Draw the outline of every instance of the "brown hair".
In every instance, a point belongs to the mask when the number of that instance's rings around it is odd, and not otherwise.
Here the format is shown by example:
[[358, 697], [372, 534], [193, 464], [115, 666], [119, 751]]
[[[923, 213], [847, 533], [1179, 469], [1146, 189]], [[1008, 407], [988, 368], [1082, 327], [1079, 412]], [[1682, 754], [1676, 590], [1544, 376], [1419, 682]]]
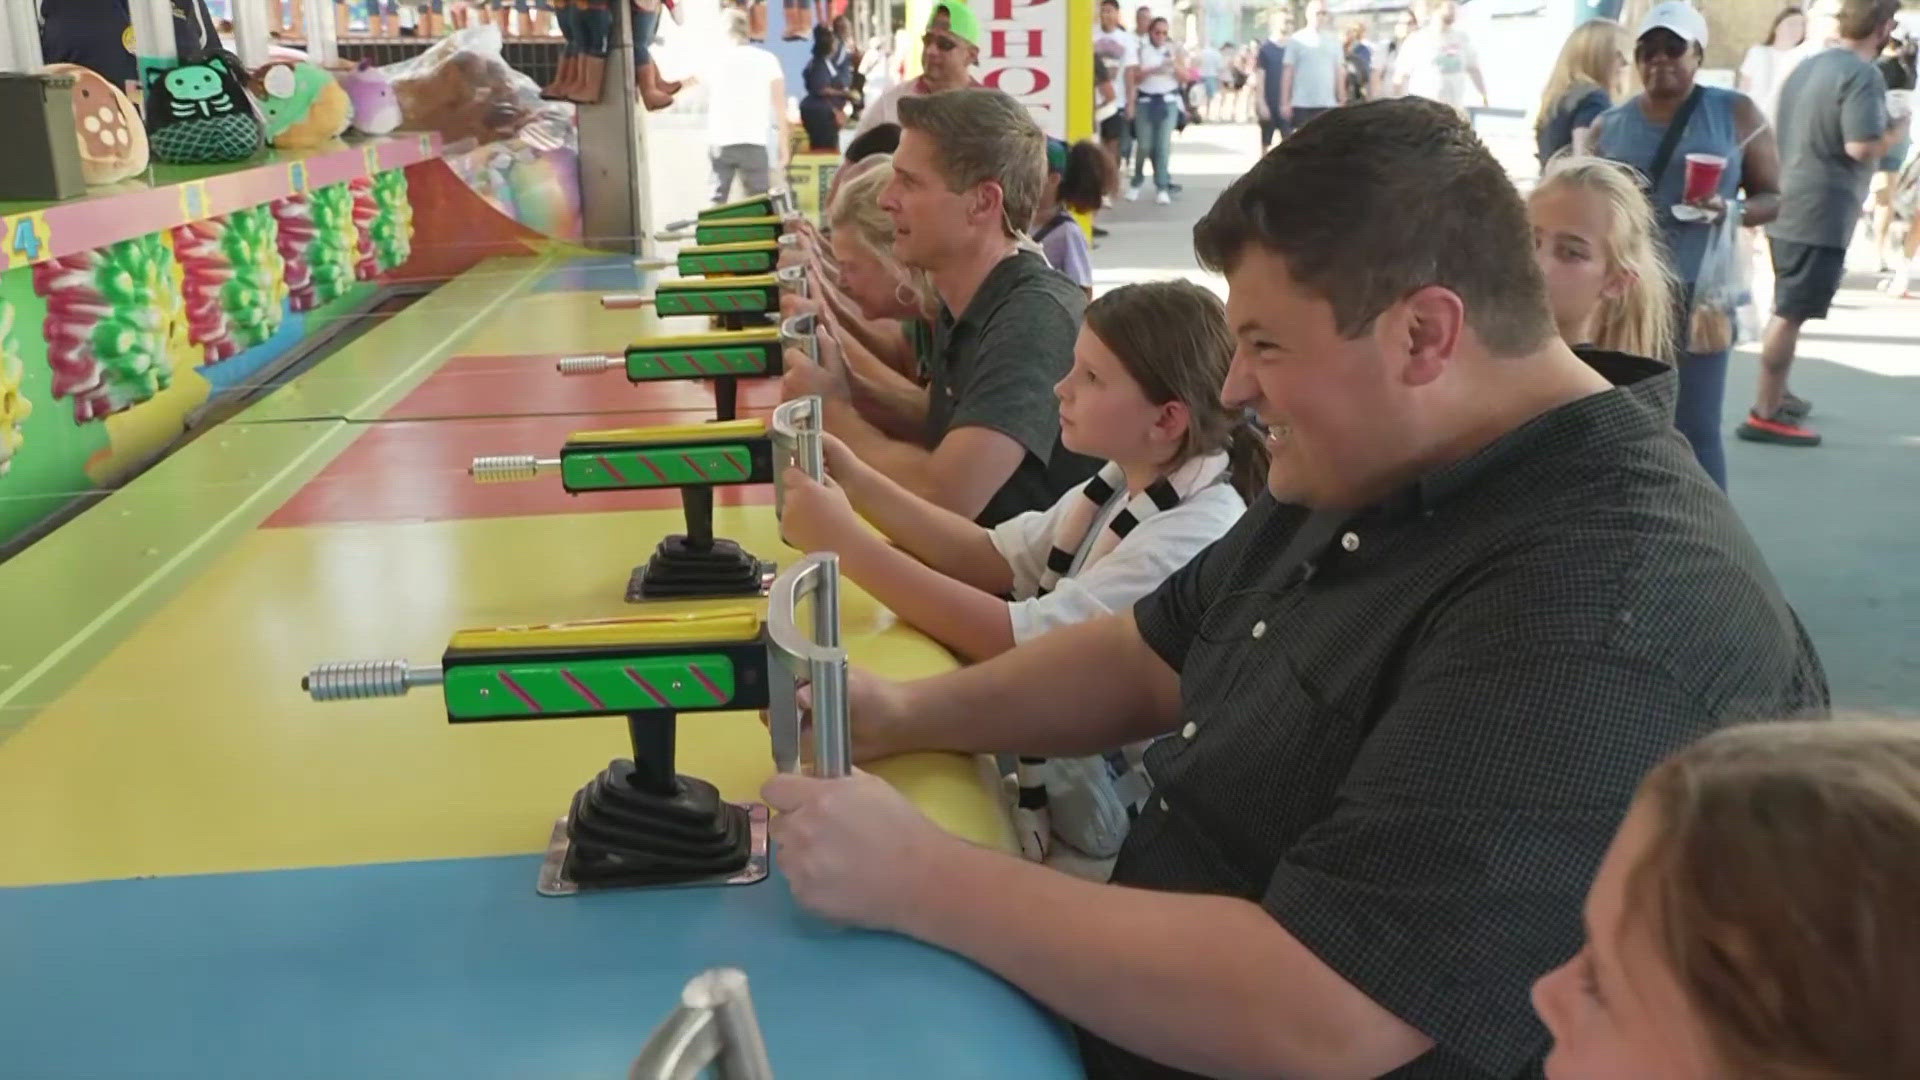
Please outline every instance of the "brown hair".
[[1157, 405], [1177, 400], [1186, 406], [1190, 418], [1186, 435], [1169, 469], [1198, 456], [1226, 452], [1229, 457], [1231, 483], [1249, 503], [1265, 488], [1268, 458], [1264, 440], [1241, 413], [1224, 406], [1221, 392], [1235, 345], [1221, 301], [1212, 292], [1192, 282], [1175, 280], [1123, 285], [1093, 300], [1084, 311], [1085, 326], [1115, 355], [1149, 401]]
[[1457, 293], [1464, 303], [1467, 323], [1496, 356], [1529, 354], [1556, 334], [1543, 277], [1534, 260], [1526, 207], [1502, 168], [1463, 118], [1446, 105], [1414, 97], [1363, 103], [1328, 112], [1305, 125], [1230, 186], [1194, 228], [1195, 251], [1205, 268], [1229, 273], [1249, 245], [1257, 245], [1282, 258], [1293, 281], [1330, 301], [1339, 332], [1351, 338], [1366, 332], [1382, 311], [1417, 289], [1437, 285]]
[[1900, 7], [1899, 0], [1842, 0], [1837, 19], [1837, 28], [1840, 38], [1851, 41], [1861, 41], [1869, 38], [1877, 32], [1889, 21], [1895, 19]]
[[1659, 943], [1730, 1074], [1748, 1080], [1892, 1080], [1920, 1075], [1920, 870], [1920, 721], [1846, 720], [1744, 725], [1717, 732], [1664, 762], [1645, 780], [1640, 798], [1656, 815], [1656, 840], [1629, 880], [1632, 903], [1647, 908]]
[[1004, 92], [981, 88], [970, 88], [903, 97], [898, 104], [901, 128], [925, 133], [933, 143], [936, 167], [948, 189], [958, 194], [983, 183], [995, 183], [1001, 191], [1005, 218], [1003, 225], [1009, 236], [1024, 234], [1036, 211], [1046, 175], [1045, 136], [1025, 108]]
[[1774, 45], [1780, 26], [1790, 18], [1796, 16], [1806, 17], [1802, 8], [1795, 6], [1787, 6], [1777, 12], [1766, 34], [1759, 44], [1765, 47], [1770, 47]]

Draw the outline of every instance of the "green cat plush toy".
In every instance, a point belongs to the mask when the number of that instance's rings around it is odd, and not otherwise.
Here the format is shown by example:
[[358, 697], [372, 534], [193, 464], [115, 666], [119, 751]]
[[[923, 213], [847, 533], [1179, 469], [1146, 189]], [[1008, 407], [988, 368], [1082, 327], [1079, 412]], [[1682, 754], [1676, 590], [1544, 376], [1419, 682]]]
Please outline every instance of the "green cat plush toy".
[[167, 69], [147, 71], [145, 120], [153, 159], [172, 164], [201, 164], [243, 161], [260, 151], [265, 141], [265, 123], [241, 79], [243, 69], [235, 56], [217, 50]]

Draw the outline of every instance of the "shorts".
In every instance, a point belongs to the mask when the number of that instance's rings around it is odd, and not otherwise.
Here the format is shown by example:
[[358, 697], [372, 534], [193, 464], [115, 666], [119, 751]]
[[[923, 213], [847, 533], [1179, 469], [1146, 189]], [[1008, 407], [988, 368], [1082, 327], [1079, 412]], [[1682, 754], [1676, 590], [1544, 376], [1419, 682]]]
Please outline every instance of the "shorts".
[[1768, 237], [1775, 280], [1773, 314], [1792, 322], [1826, 318], [1833, 298], [1844, 276], [1846, 253], [1844, 248], [1805, 244]]
[[652, 63], [650, 47], [656, 35], [661, 15], [661, 9], [648, 10], [635, 6], [631, 10], [632, 52], [636, 71]]
[[370, 19], [378, 15], [397, 16], [400, 7], [398, 0], [366, 0], [361, 6], [361, 13]]
[[1101, 122], [1099, 126], [1099, 137], [1104, 142], [1121, 142], [1129, 125], [1124, 110], [1116, 112]]

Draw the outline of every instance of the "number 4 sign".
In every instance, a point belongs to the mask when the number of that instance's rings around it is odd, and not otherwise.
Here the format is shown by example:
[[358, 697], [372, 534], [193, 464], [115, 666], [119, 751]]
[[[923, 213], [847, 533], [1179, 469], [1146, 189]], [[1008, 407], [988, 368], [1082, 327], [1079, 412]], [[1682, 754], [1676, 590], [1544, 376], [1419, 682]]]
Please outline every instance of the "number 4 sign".
[[29, 265], [53, 257], [50, 231], [42, 211], [0, 218], [0, 271], [19, 266]]

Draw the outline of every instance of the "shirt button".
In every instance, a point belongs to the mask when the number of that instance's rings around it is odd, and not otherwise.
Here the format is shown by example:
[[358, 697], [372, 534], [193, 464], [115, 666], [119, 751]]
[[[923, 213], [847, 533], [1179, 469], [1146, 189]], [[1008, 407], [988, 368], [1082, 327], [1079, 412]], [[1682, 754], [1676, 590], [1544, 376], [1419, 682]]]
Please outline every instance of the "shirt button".
[[1255, 623], [1251, 629], [1251, 638], [1258, 639], [1263, 637], [1267, 629], [1266, 624], [1263, 620]]
[[1158, 808], [1163, 812], [1170, 810], [1168, 804], [1164, 798], [1159, 798], [1157, 801]]
[[1181, 733], [1183, 738], [1191, 740], [1195, 735], [1197, 731], [1197, 723], [1190, 721], [1183, 726]]
[[1344, 551], [1351, 553], [1357, 551], [1360, 545], [1360, 539], [1356, 533], [1352, 532], [1347, 532], [1342, 537], [1340, 543]]

